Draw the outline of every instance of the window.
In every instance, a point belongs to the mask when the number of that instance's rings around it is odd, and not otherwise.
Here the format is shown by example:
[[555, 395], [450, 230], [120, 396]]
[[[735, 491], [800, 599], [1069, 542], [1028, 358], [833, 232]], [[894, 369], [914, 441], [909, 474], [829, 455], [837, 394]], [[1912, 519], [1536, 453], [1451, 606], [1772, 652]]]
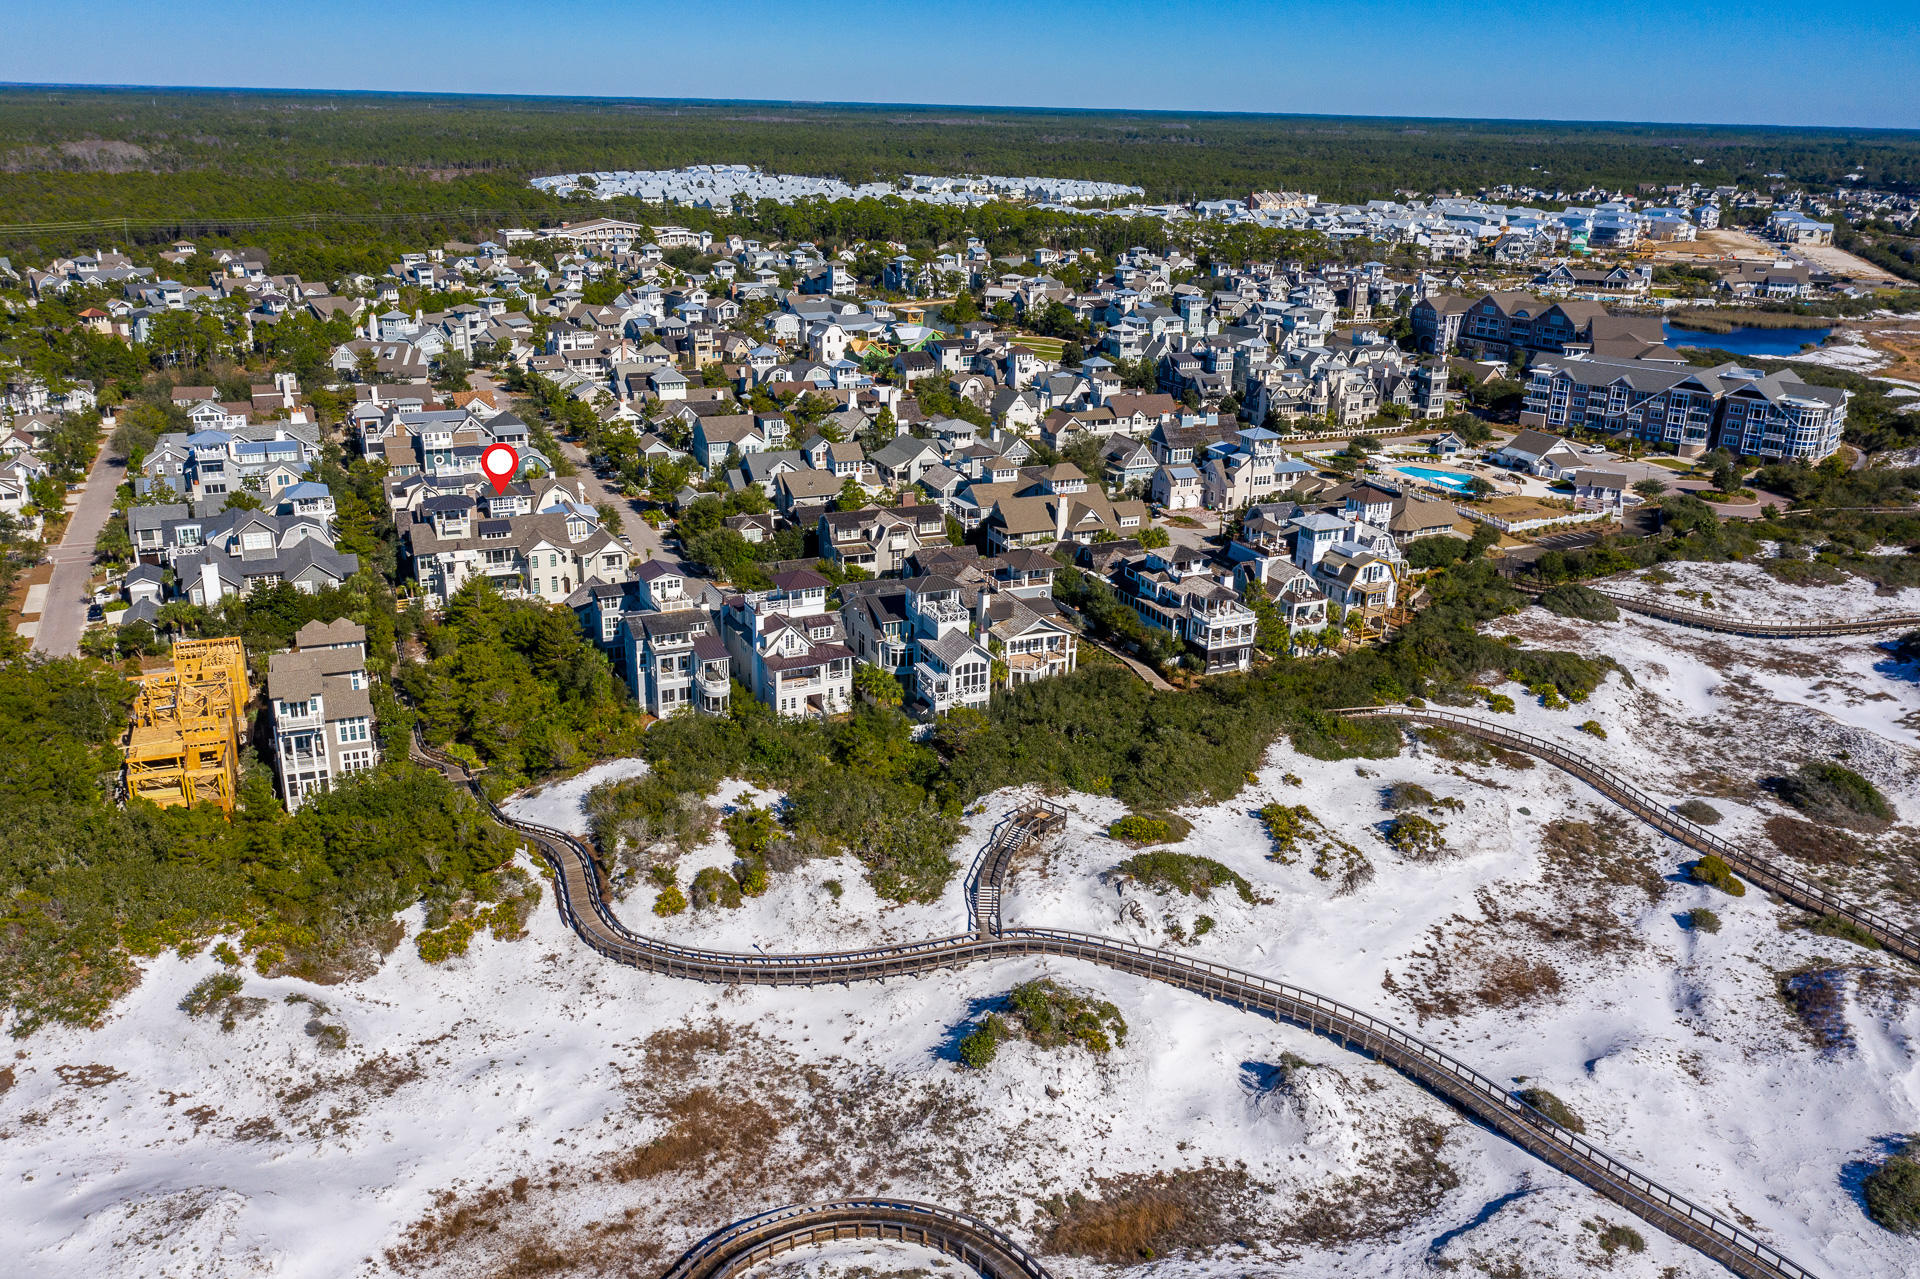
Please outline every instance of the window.
[[369, 736], [368, 721], [362, 718], [340, 722], [337, 728], [337, 740], [342, 744], [367, 741]]

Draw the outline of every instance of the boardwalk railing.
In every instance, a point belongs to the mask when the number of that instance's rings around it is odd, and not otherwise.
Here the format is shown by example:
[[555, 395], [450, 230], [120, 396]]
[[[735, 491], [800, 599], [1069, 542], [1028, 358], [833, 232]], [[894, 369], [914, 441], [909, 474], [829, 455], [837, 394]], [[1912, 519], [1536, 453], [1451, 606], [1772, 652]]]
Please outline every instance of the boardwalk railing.
[[[1571, 583], [1588, 587], [1622, 609], [1678, 625], [1715, 632], [1759, 638], [1787, 638], [1863, 634], [1900, 629], [1920, 628], [1920, 614], [1892, 614], [1875, 617], [1814, 619], [1770, 622], [1732, 618], [1719, 613], [1679, 607], [1605, 591], [1590, 583]], [[1516, 581], [1511, 584], [1520, 591], [1537, 595], [1552, 588], [1539, 583]]]
[[1314, 992], [1259, 975], [1139, 945], [1064, 930], [1015, 929], [1002, 936], [1034, 942], [1038, 953], [1081, 959], [1153, 979], [1241, 1007], [1255, 1009], [1337, 1039], [1400, 1070], [1537, 1156], [1665, 1231], [1744, 1275], [1808, 1276], [1812, 1273], [1758, 1238], [1658, 1183], [1522, 1102], [1507, 1088], [1439, 1049], [1377, 1017]]
[[791, 1205], [736, 1222], [703, 1240], [667, 1271], [663, 1279], [711, 1279], [734, 1274], [762, 1260], [793, 1248], [846, 1239], [872, 1238], [897, 1240], [934, 1248], [965, 1263], [987, 1279], [1051, 1279], [1044, 1267], [1005, 1235], [988, 1224], [954, 1210], [915, 1201], [874, 1199]]
[[1355, 717], [1389, 717], [1437, 725], [1541, 758], [1582, 780], [1659, 831], [1695, 851], [1720, 857], [1741, 877], [1803, 909], [1848, 920], [1870, 934], [1890, 952], [1920, 963], [1920, 937], [1889, 917], [1841, 898], [1821, 885], [1756, 856], [1676, 812], [1614, 770], [1550, 740], [1451, 711], [1393, 705], [1367, 708], [1349, 708], [1334, 713]]
[[1041, 798], [1001, 819], [970, 871], [967, 897], [972, 926], [981, 937], [998, 934], [1001, 927], [1001, 898], [1005, 880], [1012, 858], [1029, 842], [1061, 827], [1066, 822], [1066, 809], [1058, 804]]
[[413, 756], [468, 784], [497, 821], [522, 833], [552, 866], [561, 916], [588, 946], [610, 959], [650, 971], [709, 982], [796, 985], [829, 984], [911, 974], [990, 959], [1043, 956], [1076, 959], [1163, 982], [1333, 1037], [1394, 1067], [1530, 1152], [1662, 1230], [1750, 1279], [1814, 1279], [1814, 1274], [1750, 1233], [1663, 1186], [1522, 1102], [1502, 1085], [1380, 1018], [1291, 984], [1165, 951], [1072, 931], [1034, 928], [1005, 929], [846, 952], [777, 955], [709, 951], [669, 944], [635, 934], [619, 921], [604, 899], [592, 851], [576, 836], [507, 816], [475, 785], [471, 771], [415, 739]]

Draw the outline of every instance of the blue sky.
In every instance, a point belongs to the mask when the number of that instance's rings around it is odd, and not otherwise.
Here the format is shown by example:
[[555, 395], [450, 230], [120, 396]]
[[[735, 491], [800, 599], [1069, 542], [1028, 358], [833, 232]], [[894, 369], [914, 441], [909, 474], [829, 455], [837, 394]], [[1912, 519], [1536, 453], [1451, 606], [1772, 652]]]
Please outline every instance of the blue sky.
[[1915, 0], [1862, 0], [1831, 6], [1748, 0], [1738, 6], [1654, 0], [1628, 5], [1390, 0], [1063, 3], [1058, 0], [907, 1], [624, 3], [619, 0], [288, 0], [263, 5], [255, 0], [44, 0], [14, 5], [0, 49], [0, 81], [735, 98], [1399, 115], [1920, 127], [1920, 53]]

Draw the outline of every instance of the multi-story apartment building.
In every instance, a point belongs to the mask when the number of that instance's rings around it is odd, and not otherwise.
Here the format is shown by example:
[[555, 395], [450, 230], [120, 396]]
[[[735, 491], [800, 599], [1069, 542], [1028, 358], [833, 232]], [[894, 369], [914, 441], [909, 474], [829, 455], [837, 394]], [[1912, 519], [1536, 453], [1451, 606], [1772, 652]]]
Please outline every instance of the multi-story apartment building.
[[272, 728], [272, 753], [282, 795], [290, 811], [310, 797], [329, 790], [339, 777], [374, 767], [379, 760], [365, 659], [365, 631], [354, 623], [342, 620], [331, 623], [310, 622], [296, 633], [294, 650], [269, 657], [267, 694]]
[[1821, 461], [1837, 450], [1844, 428], [1849, 395], [1845, 390], [1808, 385], [1790, 370], [1767, 374], [1730, 363], [1706, 370], [1651, 361], [1542, 356], [1532, 364], [1522, 418], [1524, 424], [1562, 430], [1577, 427], [1611, 433], [1627, 431], [1640, 440], [1672, 447], [1684, 455], [1696, 455], [1720, 447], [1740, 455]]
[[1456, 347], [1504, 357], [1519, 352], [1600, 351], [1609, 355], [1629, 350], [1636, 355], [1663, 342], [1665, 333], [1657, 317], [1613, 316], [1599, 303], [1579, 300], [1547, 301], [1523, 292], [1495, 292], [1462, 306], [1463, 298], [1435, 295], [1414, 304], [1410, 317], [1417, 345], [1435, 355]]

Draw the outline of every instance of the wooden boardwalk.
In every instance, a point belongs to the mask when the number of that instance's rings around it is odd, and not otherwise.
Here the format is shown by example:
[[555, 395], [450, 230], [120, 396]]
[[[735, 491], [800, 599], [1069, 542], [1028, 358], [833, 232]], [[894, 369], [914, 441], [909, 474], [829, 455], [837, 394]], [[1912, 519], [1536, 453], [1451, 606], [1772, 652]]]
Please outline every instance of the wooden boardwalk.
[[[1585, 586], [1623, 610], [1690, 628], [1756, 638], [1789, 638], [1867, 634], [1896, 630], [1920, 628], [1920, 614], [1892, 614], [1875, 617], [1771, 621], [1733, 618], [1717, 612], [1689, 609], [1611, 593], [1589, 583], [1568, 583]], [[1537, 596], [1551, 589], [1536, 583], [1513, 582], [1514, 589]]]
[[1457, 712], [1395, 705], [1369, 708], [1353, 708], [1337, 712], [1352, 717], [1387, 717], [1435, 725], [1543, 759], [1594, 787], [1603, 796], [1691, 850], [1721, 857], [1738, 876], [1798, 907], [1820, 915], [1842, 918], [1868, 933], [1889, 952], [1920, 964], [1920, 935], [1886, 915], [1852, 903], [1811, 880], [1787, 870], [1713, 834], [1709, 829], [1679, 815], [1667, 804], [1634, 785], [1621, 774], [1552, 741]]
[[1051, 1279], [1044, 1267], [1011, 1240], [987, 1224], [953, 1210], [914, 1201], [871, 1199], [792, 1205], [731, 1224], [699, 1243], [668, 1271], [663, 1279], [721, 1279], [782, 1253], [802, 1247], [844, 1240], [874, 1239], [916, 1244], [956, 1258], [985, 1279]]
[[[608, 906], [593, 851], [575, 835], [508, 817], [480, 790], [470, 769], [414, 740], [411, 756], [469, 787], [497, 821], [518, 832], [554, 868], [557, 904], [563, 918], [586, 945], [616, 962], [673, 977], [724, 984], [817, 985], [905, 976], [982, 961], [1042, 957], [1076, 960], [1162, 982], [1238, 1008], [1293, 1023], [1389, 1065], [1515, 1144], [1668, 1234], [1748, 1279], [1813, 1279], [1814, 1274], [1756, 1235], [1660, 1184], [1521, 1101], [1509, 1087], [1379, 1017], [1289, 983], [1166, 951], [1068, 930], [1024, 928], [974, 932], [863, 950], [808, 954], [777, 954], [707, 951], [647, 938], [628, 929]], [[670, 1273], [669, 1279], [730, 1273], [772, 1253], [747, 1250], [736, 1267]], [[995, 1277], [1034, 1271], [980, 1271]]]

